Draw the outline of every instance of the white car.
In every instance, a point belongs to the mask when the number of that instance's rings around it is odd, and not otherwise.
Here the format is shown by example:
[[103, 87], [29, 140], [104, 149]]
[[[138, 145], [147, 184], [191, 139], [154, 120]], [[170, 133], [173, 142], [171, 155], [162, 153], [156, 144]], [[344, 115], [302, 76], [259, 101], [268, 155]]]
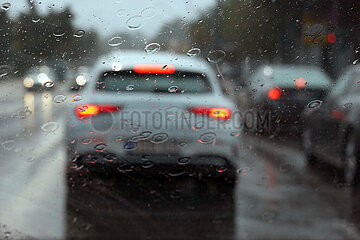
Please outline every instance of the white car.
[[130, 172], [139, 170], [164, 174], [170, 176], [188, 175], [200, 177], [204, 176], [217, 177], [223, 177], [226, 181], [234, 184], [236, 177], [237, 156], [241, 135], [240, 117], [236, 114], [238, 110], [234, 102], [224, 95], [215, 73], [207, 62], [184, 55], [176, 55], [168, 53], [145, 54], [141, 52], [127, 51], [113, 53], [102, 58], [91, 68], [86, 88], [82, 93], [82, 98], [73, 100], [68, 110], [66, 139], [68, 158], [71, 162], [71, 168], [76, 170], [83, 168], [97, 170], [113, 166], [120, 172]]

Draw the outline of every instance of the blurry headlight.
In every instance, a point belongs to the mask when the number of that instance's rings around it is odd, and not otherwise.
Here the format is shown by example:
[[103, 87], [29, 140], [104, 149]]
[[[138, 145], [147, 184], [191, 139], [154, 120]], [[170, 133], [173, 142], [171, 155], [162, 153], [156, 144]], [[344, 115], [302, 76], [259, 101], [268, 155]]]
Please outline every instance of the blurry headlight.
[[41, 84], [45, 84], [47, 82], [52, 82], [52, 81], [48, 76], [48, 75], [44, 73], [40, 73], [37, 78], [38, 78], [38, 79]]
[[28, 77], [26, 77], [23, 81], [24, 85], [26, 88], [30, 88], [33, 87], [34, 83], [34, 80], [32, 78]]
[[76, 83], [80, 86], [84, 86], [86, 84], [87, 80], [85, 76], [81, 75], [79, 75], [78, 77], [77, 75], [75, 82], [76, 80]]

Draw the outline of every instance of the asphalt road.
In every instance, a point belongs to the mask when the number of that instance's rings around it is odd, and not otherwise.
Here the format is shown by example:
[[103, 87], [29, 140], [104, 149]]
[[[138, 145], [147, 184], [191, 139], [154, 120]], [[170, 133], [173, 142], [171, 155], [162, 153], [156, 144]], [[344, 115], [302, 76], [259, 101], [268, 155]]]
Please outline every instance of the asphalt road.
[[[6, 238], [13, 239], [23, 238], [46, 239], [113, 237], [120, 239], [359, 239], [359, 216], [360, 191], [338, 183], [337, 173], [324, 164], [310, 169], [305, 163], [299, 140], [289, 137], [279, 139], [255, 136], [244, 136], [243, 143], [239, 147], [240, 154], [238, 180], [233, 193], [215, 197], [208, 194], [209, 185], [183, 176], [170, 179], [139, 176], [113, 174], [108, 176], [80, 176], [71, 178], [66, 176], [65, 149], [63, 145], [64, 121], [63, 113], [65, 104], [73, 104], [71, 96], [75, 94], [59, 88], [53, 91], [40, 93], [26, 92], [19, 81], [6, 81], [0, 83], [0, 226], [0, 239]], [[56, 103], [53, 97], [64, 94], [67, 98], [61, 103]]]

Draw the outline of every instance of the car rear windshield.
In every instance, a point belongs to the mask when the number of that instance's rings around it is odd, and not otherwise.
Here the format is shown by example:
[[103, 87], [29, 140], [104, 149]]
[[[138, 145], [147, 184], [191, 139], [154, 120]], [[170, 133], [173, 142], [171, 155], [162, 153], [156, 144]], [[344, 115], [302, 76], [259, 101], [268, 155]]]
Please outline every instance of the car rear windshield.
[[140, 92], [169, 93], [201, 93], [210, 92], [211, 90], [210, 84], [205, 76], [201, 74], [184, 72], [176, 72], [173, 74], [145, 74], [135, 73], [131, 71], [113, 71], [109, 72], [104, 72], [98, 79], [96, 87], [98, 91], [109, 91]]

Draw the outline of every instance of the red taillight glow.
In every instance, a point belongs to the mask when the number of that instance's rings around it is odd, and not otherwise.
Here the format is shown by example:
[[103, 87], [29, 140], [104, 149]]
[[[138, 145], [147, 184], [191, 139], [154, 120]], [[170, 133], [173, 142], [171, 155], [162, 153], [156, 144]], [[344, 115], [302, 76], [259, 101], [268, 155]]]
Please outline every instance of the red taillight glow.
[[275, 100], [279, 98], [281, 94], [280, 90], [276, 88], [272, 88], [274, 89], [270, 89], [268, 92], [268, 96], [270, 99]]
[[76, 113], [79, 118], [83, 118], [97, 115], [101, 112], [115, 112], [121, 109], [117, 106], [111, 105], [98, 105], [88, 104], [86, 105], [81, 105], [76, 108]]
[[134, 66], [134, 70], [137, 74], [138, 73], [150, 74], [148, 73], [156, 74], [172, 74], [175, 72], [175, 68], [173, 65], [163, 64], [137, 64]]
[[231, 112], [229, 109], [225, 108], [220, 108], [202, 107], [195, 107], [190, 109], [191, 112], [196, 114], [200, 114], [207, 115], [213, 118], [218, 119], [226, 120], [230, 118], [231, 114]]

